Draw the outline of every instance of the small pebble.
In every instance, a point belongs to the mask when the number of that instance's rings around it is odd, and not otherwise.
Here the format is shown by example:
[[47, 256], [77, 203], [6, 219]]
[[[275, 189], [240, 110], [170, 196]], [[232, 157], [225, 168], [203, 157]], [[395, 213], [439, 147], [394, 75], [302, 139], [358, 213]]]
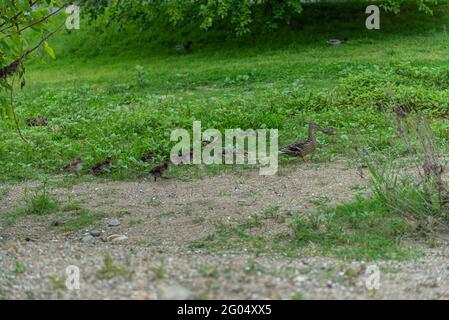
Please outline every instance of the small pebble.
[[92, 230], [91, 232], [90, 230], [90, 235], [94, 237], [99, 237], [101, 235], [101, 231], [97, 230]]
[[108, 225], [111, 227], [113, 227], [121, 225], [121, 223], [119, 219], [113, 219], [109, 221]]
[[166, 286], [164, 285], [159, 288], [158, 293], [158, 298], [162, 300], [189, 300], [193, 298], [193, 293], [188, 289], [178, 285], [174, 285]]
[[117, 242], [127, 240], [128, 238], [128, 237], [124, 235], [120, 235], [114, 234], [115, 235], [111, 235], [107, 237], [107, 241]]
[[82, 242], [87, 243], [94, 241], [94, 237], [92, 235], [88, 234], [86, 235], [82, 238]]
[[127, 240], [128, 238], [129, 237], [123, 235], [112, 239], [112, 242], [118, 242]]

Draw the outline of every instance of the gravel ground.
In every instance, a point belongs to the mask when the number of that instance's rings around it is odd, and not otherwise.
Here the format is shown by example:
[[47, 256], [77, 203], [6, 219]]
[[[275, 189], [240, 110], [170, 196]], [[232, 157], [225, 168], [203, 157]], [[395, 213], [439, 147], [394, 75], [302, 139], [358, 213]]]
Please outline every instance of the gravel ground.
[[[246, 171], [241, 175], [228, 174], [187, 182], [182, 182], [171, 179], [155, 183], [151, 181], [95, 183], [80, 184], [70, 188], [55, 188], [50, 191], [63, 203], [77, 201], [86, 209], [107, 213], [103, 219], [81, 230], [66, 232], [52, 225], [55, 215], [22, 218], [13, 225], [0, 225], [0, 298], [7, 299], [347, 299], [449, 299], [449, 249], [444, 244], [432, 249], [422, 245], [424, 255], [414, 260], [365, 262], [361, 261], [345, 261], [329, 257], [309, 257], [291, 258], [269, 252], [256, 256], [241, 248], [237, 251], [224, 251], [217, 255], [204, 250], [190, 250], [189, 244], [214, 232], [217, 221], [229, 223], [243, 219], [274, 206], [298, 212], [312, 210], [320, 203], [334, 204], [351, 199], [356, 191], [363, 190], [364, 181], [343, 162], [324, 166], [300, 166], [280, 176], [272, 177], [261, 177], [254, 171]], [[24, 189], [35, 184], [23, 184], [8, 187], [0, 199], [0, 216], [23, 205]], [[67, 266], [76, 266], [80, 274], [80, 290], [69, 290], [66, 286]], [[277, 221], [265, 227], [264, 234], [273, 235], [288, 232], [287, 223]], [[380, 270], [380, 288], [368, 291], [367, 284], [373, 283], [369, 271], [373, 265]], [[85, 236], [95, 230], [95, 236]]]
[[[366, 285], [368, 278], [366, 270], [371, 265], [361, 261], [344, 261], [323, 257], [311, 257], [295, 259], [278, 256], [258, 256], [229, 252], [222, 255], [209, 254], [205, 252], [179, 249], [163, 250], [136, 246], [103, 244], [86, 245], [82, 244], [52, 242], [48, 243], [16, 243], [2, 246], [0, 250], [0, 266], [2, 270], [0, 277], [1, 296], [5, 299], [193, 299], [376, 299], [449, 299], [448, 250], [428, 250], [426, 256], [415, 261], [396, 262], [392, 261], [378, 261], [374, 264], [380, 269], [380, 286], [378, 290], [368, 290]], [[80, 290], [69, 290], [65, 287], [66, 269], [70, 265], [78, 266], [80, 273]], [[113, 269], [105, 278], [104, 255], [112, 256]]]

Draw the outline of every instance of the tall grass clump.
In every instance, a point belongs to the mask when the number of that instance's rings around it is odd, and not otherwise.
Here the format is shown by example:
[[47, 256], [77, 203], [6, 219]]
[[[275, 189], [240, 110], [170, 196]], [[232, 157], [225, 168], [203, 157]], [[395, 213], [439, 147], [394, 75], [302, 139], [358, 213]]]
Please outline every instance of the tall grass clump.
[[53, 198], [49, 192], [46, 184], [44, 183], [43, 185], [38, 187], [30, 194], [29, 191], [26, 191], [24, 199], [26, 204], [24, 211], [25, 214], [30, 215], [43, 215], [51, 213], [55, 211], [59, 208], [59, 204], [57, 200]]
[[444, 161], [448, 160], [441, 155], [447, 146], [437, 144], [429, 123], [422, 114], [409, 114], [396, 105], [394, 109], [397, 120], [397, 147], [405, 149], [405, 155], [401, 158], [394, 158], [385, 153], [376, 155], [365, 153], [364, 161], [371, 175], [371, 189], [374, 196], [379, 198], [392, 213], [402, 216], [421, 233], [427, 235], [434, 235], [439, 231], [447, 230], [449, 225], [449, 189], [445, 174]]

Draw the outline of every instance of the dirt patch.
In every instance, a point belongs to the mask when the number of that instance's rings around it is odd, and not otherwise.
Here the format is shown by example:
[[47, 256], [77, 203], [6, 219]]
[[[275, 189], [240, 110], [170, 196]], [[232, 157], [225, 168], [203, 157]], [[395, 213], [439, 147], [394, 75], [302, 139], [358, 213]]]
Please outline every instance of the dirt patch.
[[[275, 207], [294, 212], [303, 212], [311, 210], [321, 203], [330, 205], [343, 202], [352, 198], [354, 194], [353, 187], [364, 183], [355, 170], [348, 169], [347, 164], [342, 162], [326, 166], [299, 166], [288, 174], [283, 176], [260, 176], [256, 170], [243, 171], [241, 175], [227, 174], [186, 182], [170, 179], [154, 182], [150, 179], [136, 182], [115, 182], [79, 184], [70, 189], [56, 189], [51, 192], [63, 203], [77, 203], [82, 207], [98, 212], [104, 212], [109, 217], [117, 216], [121, 221], [121, 225], [112, 229], [107, 226], [108, 217], [97, 226], [107, 233], [127, 234], [130, 243], [147, 243], [160, 246], [177, 246], [182, 247], [213, 232], [218, 222], [231, 223], [248, 218], [253, 214]], [[79, 238], [85, 230], [72, 234], [61, 234], [58, 229], [50, 227], [53, 217], [30, 217], [19, 220], [17, 224], [2, 229], [2, 236], [13, 241], [20, 235], [25, 235], [36, 240], [67, 239]], [[11, 188], [8, 195], [1, 200], [0, 215], [23, 205], [24, 189], [29, 186], [22, 184]], [[272, 232], [281, 232], [282, 224], [273, 222]]]
[[[349, 169], [345, 162], [328, 165], [297, 166], [282, 176], [266, 177], [259, 176], [257, 171], [243, 171], [242, 175], [228, 174], [188, 182], [171, 179], [154, 182], [150, 179], [134, 182], [85, 183], [69, 188], [51, 189], [51, 193], [60, 200], [62, 206], [73, 203], [92, 212], [104, 212], [103, 218], [79, 230], [62, 232], [60, 227], [51, 226], [58, 214], [22, 217], [13, 225], [0, 225], [0, 298], [49, 299], [111, 299], [118, 298], [141, 299], [155, 299], [176, 297], [181, 292], [185, 298], [214, 299], [337, 299], [352, 298], [361, 299], [418, 298], [435, 299], [448, 297], [449, 281], [446, 267], [448, 254], [445, 248], [426, 250], [426, 255], [418, 260], [405, 262], [383, 261], [375, 262], [381, 273], [381, 288], [375, 292], [367, 289], [365, 272], [368, 264], [362, 261], [346, 261], [325, 257], [300, 257], [292, 258], [269, 252], [259, 256], [247, 251], [244, 246], [235, 251], [228, 250], [217, 255], [201, 249], [189, 249], [189, 244], [215, 232], [219, 222], [238, 223], [256, 213], [279, 210], [286, 212], [306, 212], [322, 205], [331, 205], [349, 200], [362, 190], [366, 181], [360, 178], [356, 170]], [[0, 199], [0, 218], [23, 205], [24, 188], [38, 185], [30, 183], [10, 186]], [[66, 267], [76, 265], [81, 271], [81, 290], [70, 291], [65, 287]], [[287, 220], [270, 219], [259, 232], [269, 237], [288, 232]], [[88, 243], [80, 241], [84, 234], [93, 229], [101, 230], [103, 239], [113, 234], [125, 235], [127, 239], [118, 243], [104, 242], [99, 237]], [[108, 226], [112, 219], [119, 219], [120, 226]], [[110, 257], [113, 267], [105, 267], [105, 257]]]

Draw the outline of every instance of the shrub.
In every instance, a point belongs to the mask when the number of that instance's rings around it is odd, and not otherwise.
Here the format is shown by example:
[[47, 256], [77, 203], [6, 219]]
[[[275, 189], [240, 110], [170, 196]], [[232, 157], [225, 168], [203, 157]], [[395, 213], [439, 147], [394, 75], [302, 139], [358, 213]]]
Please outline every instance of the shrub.
[[[225, 0], [217, 1], [199, 0], [195, 1], [175, 0], [162, 0], [144, 1], [126, 0], [110, 1], [80, 0], [82, 4], [94, 19], [102, 15], [117, 22], [121, 29], [130, 24], [138, 25], [140, 29], [171, 28], [177, 28], [185, 32], [198, 28], [205, 31], [215, 27], [227, 29], [239, 36], [252, 31], [257, 27], [261, 27], [266, 30], [276, 30], [282, 25], [290, 24], [294, 19], [300, 15], [303, 9], [302, 0], [287, 0], [283, 1], [273, 0], [260, 0], [256, 1], [240, 0]], [[378, 4], [385, 10], [398, 13], [402, 5], [411, 2], [406, 0], [389, 0]], [[416, 0], [419, 10], [432, 13], [429, 5], [437, 2], [434, 0]], [[345, 1], [360, 6], [364, 5], [364, 1]], [[334, 5], [339, 3], [329, 2]], [[321, 5], [314, 3], [310, 5]]]
[[371, 154], [365, 154], [365, 163], [372, 177], [372, 192], [386, 205], [388, 210], [395, 214], [403, 216], [420, 231], [426, 235], [442, 228], [448, 229], [449, 217], [449, 191], [447, 182], [443, 178], [444, 168], [438, 146], [428, 123], [422, 115], [408, 115], [402, 110], [398, 115], [398, 148], [406, 148], [406, 157], [402, 159], [395, 159], [387, 155], [375, 156]]
[[35, 190], [31, 196], [27, 192], [25, 196], [25, 201], [27, 205], [25, 209], [25, 213], [31, 215], [43, 215], [48, 214], [54, 211], [59, 208], [58, 201], [53, 198], [49, 193], [47, 189], [45, 182], [43, 185], [35, 189]]

